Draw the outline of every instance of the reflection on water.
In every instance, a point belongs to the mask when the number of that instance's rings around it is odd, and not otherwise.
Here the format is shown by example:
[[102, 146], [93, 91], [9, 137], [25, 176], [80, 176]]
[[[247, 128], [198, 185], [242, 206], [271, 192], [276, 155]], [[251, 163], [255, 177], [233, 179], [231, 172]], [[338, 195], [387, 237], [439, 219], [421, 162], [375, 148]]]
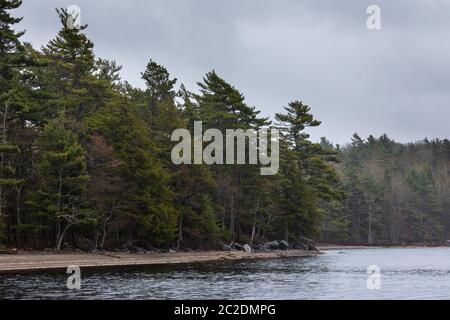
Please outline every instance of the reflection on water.
[[[450, 298], [450, 248], [420, 248], [394, 249], [366, 249], [329, 251], [322, 255], [310, 257], [231, 262], [223, 262], [170, 266], [161, 266], [142, 269], [133, 269], [117, 271], [82, 272], [82, 287], [78, 292], [66, 289], [67, 274], [63, 273], [0, 276], [0, 298], [5, 299], [446, 299]], [[367, 268], [370, 264], [381, 267], [381, 290], [367, 290]]]

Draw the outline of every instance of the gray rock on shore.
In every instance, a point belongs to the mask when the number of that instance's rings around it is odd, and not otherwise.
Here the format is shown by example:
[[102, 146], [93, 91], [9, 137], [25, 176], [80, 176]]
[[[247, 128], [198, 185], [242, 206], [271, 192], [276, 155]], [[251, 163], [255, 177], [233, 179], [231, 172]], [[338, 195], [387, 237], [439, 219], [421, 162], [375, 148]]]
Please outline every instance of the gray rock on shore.
[[243, 246], [238, 243], [234, 243], [232, 246], [232, 247], [234, 250], [243, 251]]
[[136, 246], [131, 246], [129, 249], [130, 252], [132, 253], [141, 254], [145, 254], [149, 252], [144, 248]]
[[283, 240], [282, 240], [280, 241], [279, 242], [278, 249], [281, 250], [288, 250], [289, 248], [289, 243], [287, 241]]
[[305, 237], [301, 237], [293, 246], [294, 249], [298, 249], [314, 251], [319, 251], [315, 245], [314, 241]]
[[222, 251], [232, 251], [233, 249], [230, 245], [224, 244], [222, 246]]
[[269, 250], [278, 250], [279, 248], [279, 241], [276, 240], [274, 241], [264, 243], [263, 247]]

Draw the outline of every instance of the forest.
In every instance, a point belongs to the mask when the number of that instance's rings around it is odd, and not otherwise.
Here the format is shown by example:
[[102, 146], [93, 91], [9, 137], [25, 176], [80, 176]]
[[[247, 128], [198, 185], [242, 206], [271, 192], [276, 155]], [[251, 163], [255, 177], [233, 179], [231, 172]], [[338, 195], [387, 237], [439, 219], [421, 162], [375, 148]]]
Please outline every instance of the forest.
[[[141, 72], [144, 88], [135, 87], [120, 77], [121, 66], [118, 62], [95, 56], [93, 44], [85, 34], [86, 25], [74, 29], [70, 14], [64, 9], [56, 10], [61, 24], [59, 33], [39, 50], [20, 40], [24, 33], [15, 30], [21, 19], [13, 14], [21, 4], [21, 0], [0, 0], [0, 244], [27, 249], [76, 248], [87, 242], [97, 249], [107, 249], [129, 244], [150, 248], [173, 248], [216, 249], [226, 242], [256, 243], [274, 239], [284, 239], [292, 243], [305, 236], [326, 242], [365, 244], [444, 243], [450, 235], [450, 143], [447, 139], [398, 144], [387, 136], [362, 138], [355, 134], [347, 146], [336, 145], [323, 137], [320, 142], [313, 142], [306, 131], [322, 124], [313, 115], [309, 106], [300, 100], [287, 102], [283, 112], [275, 114], [273, 121], [260, 115], [260, 111], [246, 100], [244, 94], [213, 70], [200, 79], [197, 88], [187, 88], [173, 77], [165, 67], [150, 59]], [[261, 177], [259, 165], [174, 165], [171, 160], [172, 143], [170, 136], [175, 129], [183, 128], [193, 132], [194, 121], [202, 121], [204, 128], [243, 129], [279, 128], [280, 132], [280, 160], [278, 174]]]
[[324, 206], [327, 212], [322, 222], [323, 239], [358, 244], [445, 244], [450, 237], [450, 172], [450, 141], [446, 139], [423, 140], [415, 143], [401, 144], [394, 141], [386, 135], [376, 138], [370, 136], [364, 140], [355, 133], [350, 144], [344, 147], [334, 146], [326, 139], [322, 139], [322, 147], [338, 153], [341, 163], [335, 168], [339, 173], [341, 186], [347, 194], [346, 199], [341, 202], [334, 201]]

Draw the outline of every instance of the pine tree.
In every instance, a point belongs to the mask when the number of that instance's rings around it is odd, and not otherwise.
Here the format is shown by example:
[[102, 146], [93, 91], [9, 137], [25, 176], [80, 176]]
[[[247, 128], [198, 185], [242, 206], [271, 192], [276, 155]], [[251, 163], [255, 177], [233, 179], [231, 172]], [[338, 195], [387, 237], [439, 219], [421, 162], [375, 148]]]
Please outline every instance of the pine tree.
[[19, 0], [2, 0], [0, 3], [0, 119], [1, 123], [0, 132], [0, 219], [3, 219], [4, 209], [6, 202], [6, 194], [8, 191], [20, 189], [25, 180], [17, 178], [15, 159], [20, 150], [18, 145], [11, 142], [9, 136], [16, 125], [17, 126], [21, 110], [23, 107], [20, 90], [21, 73], [20, 72], [26, 65], [26, 59], [23, 46], [20, 41], [20, 38], [25, 32], [17, 32], [12, 28], [23, 19], [13, 17], [9, 11], [19, 8], [23, 2]]
[[285, 200], [284, 208], [285, 212], [284, 225], [286, 241], [291, 235], [295, 238], [299, 236], [312, 235], [317, 233], [322, 211], [319, 206], [319, 200], [330, 201], [343, 198], [343, 194], [337, 187], [338, 178], [336, 172], [327, 162], [332, 161], [337, 161], [336, 152], [328, 148], [324, 149], [321, 145], [310, 141], [309, 136], [305, 131], [308, 127], [317, 127], [322, 123], [313, 117], [308, 106], [299, 101], [293, 101], [285, 108], [286, 114], [277, 113], [275, 118], [278, 122], [278, 126], [282, 134], [282, 141], [283, 145], [281, 173], [284, 177], [281, 184]]
[[174, 99], [176, 94], [174, 90], [174, 86], [178, 79], [170, 79], [170, 76], [166, 68], [158, 64], [154, 61], [150, 60], [145, 71], [141, 75], [146, 84], [148, 94], [150, 98], [149, 105], [149, 109], [153, 109], [156, 105], [156, 103], [167, 99], [172, 100]]
[[[56, 9], [62, 26], [56, 38], [51, 40], [43, 49], [43, 58], [46, 63], [45, 72], [41, 73], [43, 83], [51, 95], [51, 98], [47, 99], [47, 109], [53, 109], [56, 116], [59, 110], [64, 110], [67, 116], [75, 120], [74, 124], [78, 126], [82, 125], [83, 119], [93, 113], [99, 108], [110, 101], [111, 95], [111, 83], [104, 76], [101, 69], [99, 74], [94, 74], [99, 65], [96, 62], [93, 50], [94, 44], [84, 35], [87, 25], [80, 26], [79, 28], [74, 28], [72, 24], [73, 17], [64, 9]], [[112, 70], [114, 75], [117, 70]], [[103, 62], [103, 73], [105, 67]]]
[[251, 128], [258, 129], [270, 124], [267, 118], [259, 118], [260, 112], [255, 107], [247, 105], [244, 95], [223, 79], [213, 70], [205, 75], [203, 82], [198, 83], [201, 94], [196, 94], [192, 95], [196, 101], [204, 126], [208, 128], [216, 128], [225, 132], [226, 129], [233, 129], [237, 128], [246, 129]]
[[56, 246], [57, 250], [61, 249], [64, 238], [67, 232], [72, 226], [89, 221], [92, 217], [92, 212], [86, 206], [85, 192], [89, 178], [86, 171], [86, 154], [79, 142], [75, 133], [69, 127], [65, 117], [62, 112], [58, 118], [49, 122], [45, 127], [39, 139], [38, 144], [41, 155], [38, 162], [39, 184], [29, 203], [33, 210], [35, 215], [56, 224]]
[[182, 110], [175, 102], [175, 92], [172, 87], [176, 84], [176, 79], [171, 80], [170, 75], [166, 68], [151, 60], [142, 76], [146, 83], [147, 87], [145, 91], [146, 101], [145, 105], [147, 113], [151, 114], [151, 118], [146, 118], [154, 140], [160, 152], [160, 157], [165, 167], [170, 169], [171, 173], [170, 185], [173, 192], [173, 199], [178, 217], [178, 247], [201, 247], [203, 243], [216, 236], [217, 228], [215, 218], [215, 208], [212, 200], [213, 192], [216, 186], [210, 172], [206, 166], [174, 166], [171, 161], [171, 150], [174, 144], [169, 139], [174, 130], [189, 127], [188, 120]]
[[88, 120], [91, 132], [101, 135], [113, 149], [116, 158], [120, 161], [119, 170], [126, 192], [121, 199], [122, 212], [121, 217], [129, 240], [137, 239], [155, 245], [166, 245], [175, 238], [176, 220], [176, 212], [173, 205], [173, 196], [169, 187], [170, 175], [157, 156], [160, 152], [152, 139], [151, 132], [146, 124], [141, 118], [135, 106], [129, 104], [128, 100], [124, 98], [115, 101], [101, 109]]
[[[200, 94], [184, 95], [189, 103], [184, 110], [193, 115], [197, 114], [205, 129], [210, 128], [218, 129], [223, 133], [228, 129], [252, 129], [257, 130], [271, 124], [267, 118], [259, 117], [260, 111], [246, 103], [244, 95], [218, 75], [214, 70], [204, 76], [203, 82], [199, 82]], [[222, 208], [222, 225], [228, 225], [233, 241], [238, 240], [246, 225], [252, 225], [253, 217], [249, 212], [254, 212], [258, 202], [249, 201], [252, 197], [254, 201], [258, 198], [250, 196], [251, 191], [256, 193], [256, 189], [249, 188], [250, 193], [244, 194], [244, 190], [239, 186], [255, 184], [254, 177], [259, 174], [255, 166], [247, 165], [236, 165], [234, 166], [212, 166], [212, 170], [221, 193], [217, 197], [219, 201], [218, 206]], [[224, 141], [224, 152], [226, 153], [226, 145]]]

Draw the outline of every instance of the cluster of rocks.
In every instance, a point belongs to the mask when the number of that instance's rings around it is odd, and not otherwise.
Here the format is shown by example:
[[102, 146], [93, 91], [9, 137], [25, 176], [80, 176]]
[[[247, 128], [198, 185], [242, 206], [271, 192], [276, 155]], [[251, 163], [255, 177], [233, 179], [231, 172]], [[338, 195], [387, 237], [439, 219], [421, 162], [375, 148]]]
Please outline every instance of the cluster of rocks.
[[120, 253], [125, 253], [142, 254], [163, 253], [173, 253], [177, 251], [176, 249], [165, 249], [147, 248], [131, 245], [125, 245], [120, 248], [118, 248], [114, 249], [115, 252]]
[[222, 245], [222, 251], [244, 251], [249, 253], [254, 252], [268, 252], [276, 250], [282, 250], [299, 249], [304, 250], [319, 251], [315, 245], [313, 240], [306, 238], [300, 238], [297, 242], [293, 243], [289, 243], [284, 240], [276, 240], [268, 242], [255, 244], [256, 245], [251, 246], [247, 244], [242, 245], [238, 243], [226, 244]]
[[[294, 243], [289, 243], [284, 240], [276, 240], [262, 243], [258, 243], [251, 246], [247, 244], [242, 245], [236, 242], [229, 244], [223, 244], [221, 249], [224, 251], [244, 251], [248, 253], [255, 252], [269, 252], [271, 251], [297, 249], [318, 251], [313, 240], [306, 238], [302, 238]], [[193, 252], [194, 250], [187, 248], [158, 249], [150, 246], [143, 247], [134, 245], [131, 242], [114, 249], [109, 250], [119, 253], [147, 254], [156, 253], [161, 253], [186, 252]], [[74, 248], [67, 243], [63, 243], [62, 250], [64, 251], [87, 252], [96, 252], [95, 244], [91, 239], [81, 238], [76, 241]], [[215, 248], [220, 248], [220, 244], [219, 246]]]

